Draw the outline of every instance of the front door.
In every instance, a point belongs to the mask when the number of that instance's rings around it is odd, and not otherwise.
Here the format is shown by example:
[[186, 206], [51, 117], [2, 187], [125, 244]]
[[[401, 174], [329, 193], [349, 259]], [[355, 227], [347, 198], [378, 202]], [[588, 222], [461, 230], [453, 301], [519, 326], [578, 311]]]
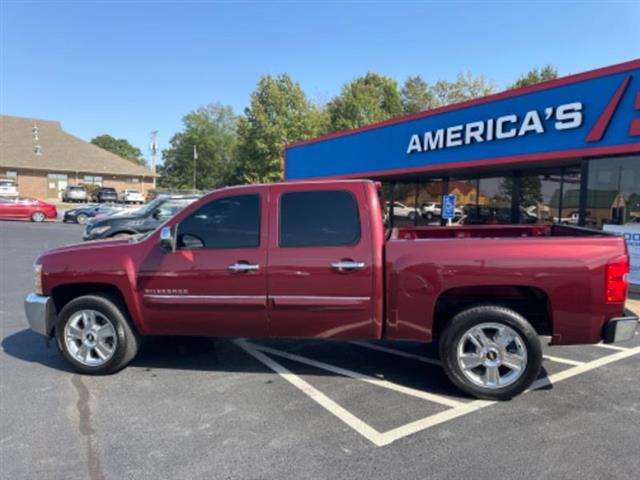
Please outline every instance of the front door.
[[269, 274], [268, 278], [270, 330], [270, 336], [333, 338], [371, 338], [375, 331], [373, 292], [373, 256], [369, 220], [366, 210], [359, 211], [358, 205], [366, 205], [366, 192], [361, 184], [338, 189], [314, 184], [313, 191], [306, 191], [295, 184], [271, 186], [271, 203], [276, 205], [277, 217], [270, 220]]
[[242, 193], [222, 192], [184, 218], [177, 227], [177, 248], [175, 252], [165, 252], [157, 244], [140, 266], [138, 287], [142, 299], [150, 333], [222, 336], [264, 336], [267, 332], [266, 283], [267, 242], [265, 221], [267, 213], [265, 189], [243, 189]]

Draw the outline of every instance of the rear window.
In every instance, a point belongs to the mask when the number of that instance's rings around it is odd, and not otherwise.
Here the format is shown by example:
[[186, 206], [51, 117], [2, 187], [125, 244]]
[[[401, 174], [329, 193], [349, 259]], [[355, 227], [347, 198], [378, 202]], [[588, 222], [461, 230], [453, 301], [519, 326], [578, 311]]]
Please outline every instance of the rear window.
[[101, 191], [104, 193], [116, 193], [116, 190], [113, 188], [103, 188]]
[[283, 193], [280, 202], [280, 221], [279, 246], [284, 247], [335, 246], [356, 244], [360, 238], [360, 224], [356, 200], [350, 192], [337, 190]]

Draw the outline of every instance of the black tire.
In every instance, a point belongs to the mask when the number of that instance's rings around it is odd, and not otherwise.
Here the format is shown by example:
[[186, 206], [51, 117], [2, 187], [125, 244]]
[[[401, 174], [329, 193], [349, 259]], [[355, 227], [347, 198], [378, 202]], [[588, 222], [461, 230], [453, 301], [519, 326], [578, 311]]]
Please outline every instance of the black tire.
[[434, 215], [432, 212], [428, 212], [427, 211], [425, 219], [426, 218], [429, 222], [430, 221], [433, 219]]
[[[538, 334], [530, 323], [518, 313], [505, 307], [494, 305], [484, 305], [470, 308], [459, 313], [450, 321], [440, 338], [439, 347], [444, 369], [450, 380], [461, 390], [477, 398], [485, 400], [508, 400], [526, 390], [538, 377], [542, 362], [542, 349]], [[485, 388], [475, 384], [466, 376], [458, 363], [458, 346], [464, 334], [474, 327], [484, 323], [496, 323], [508, 326], [519, 335], [526, 349], [527, 359], [523, 372], [516, 381], [503, 387]]]
[[[123, 368], [133, 360], [138, 351], [140, 343], [140, 337], [131, 325], [126, 308], [117, 297], [105, 294], [81, 296], [71, 301], [63, 308], [58, 317], [55, 334], [58, 347], [63, 357], [77, 372], [85, 374], [99, 375], [115, 373]], [[117, 342], [115, 350], [111, 358], [100, 366], [88, 366], [77, 361], [67, 349], [64, 339], [65, 326], [73, 314], [83, 309], [95, 310], [107, 317], [114, 327], [117, 335]]]
[[89, 217], [85, 214], [79, 214], [76, 218], [77, 223], [82, 225], [86, 223], [88, 218]]
[[414, 221], [416, 217], [416, 213], [415, 212], [411, 212], [408, 214], [408, 218], [410, 221]]
[[46, 218], [46, 215], [42, 212], [40, 211], [36, 211], [32, 213], [31, 217], [31, 221], [34, 222], [39, 223], [43, 222]]

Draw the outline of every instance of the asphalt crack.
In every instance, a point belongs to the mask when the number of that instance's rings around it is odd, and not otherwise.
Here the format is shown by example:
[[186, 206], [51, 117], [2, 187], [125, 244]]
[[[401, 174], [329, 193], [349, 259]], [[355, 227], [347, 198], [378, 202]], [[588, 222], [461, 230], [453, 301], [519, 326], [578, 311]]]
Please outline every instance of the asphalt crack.
[[75, 388], [78, 394], [78, 399], [76, 404], [79, 421], [79, 433], [86, 438], [86, 452], [88, 476], [90, 480], [105, 480], [104, 474], [103, 474], [93, 436], [95, 432], [91, 424], [90, 392], [84, 383], [81, 375], [72, 375], [71, 382]]

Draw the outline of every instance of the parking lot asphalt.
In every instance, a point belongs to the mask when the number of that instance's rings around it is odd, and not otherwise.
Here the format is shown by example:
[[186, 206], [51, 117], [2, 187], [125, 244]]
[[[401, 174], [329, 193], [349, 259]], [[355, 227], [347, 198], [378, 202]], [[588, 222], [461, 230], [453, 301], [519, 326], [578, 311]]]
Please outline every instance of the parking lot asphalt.
[[78, 376], [69, 370], [52, 343], [48, 348], [42, 338], [28, 330], [22, 307], [23, 298], [32, 288], [32, 262], [45, 249], [81, 241], [81, 226], [0, 221], [0, 301], [2, 348], [0, 355], [0, 476], [4, 479], [85, 479], [200, 478], [214, 479], [533, 478], [538, 479], [635, 478], [640, 468], [640, 337], [614, 348], [587, 346], [545, 348], [544, 372], [535, 389], [507, 403], [476, 402], [460, 393], [448, 382], [430, 345], [375, 342], [364, 343], [241, 339], [148, 338], [134, 363], [118, 374], [102, 377]]

